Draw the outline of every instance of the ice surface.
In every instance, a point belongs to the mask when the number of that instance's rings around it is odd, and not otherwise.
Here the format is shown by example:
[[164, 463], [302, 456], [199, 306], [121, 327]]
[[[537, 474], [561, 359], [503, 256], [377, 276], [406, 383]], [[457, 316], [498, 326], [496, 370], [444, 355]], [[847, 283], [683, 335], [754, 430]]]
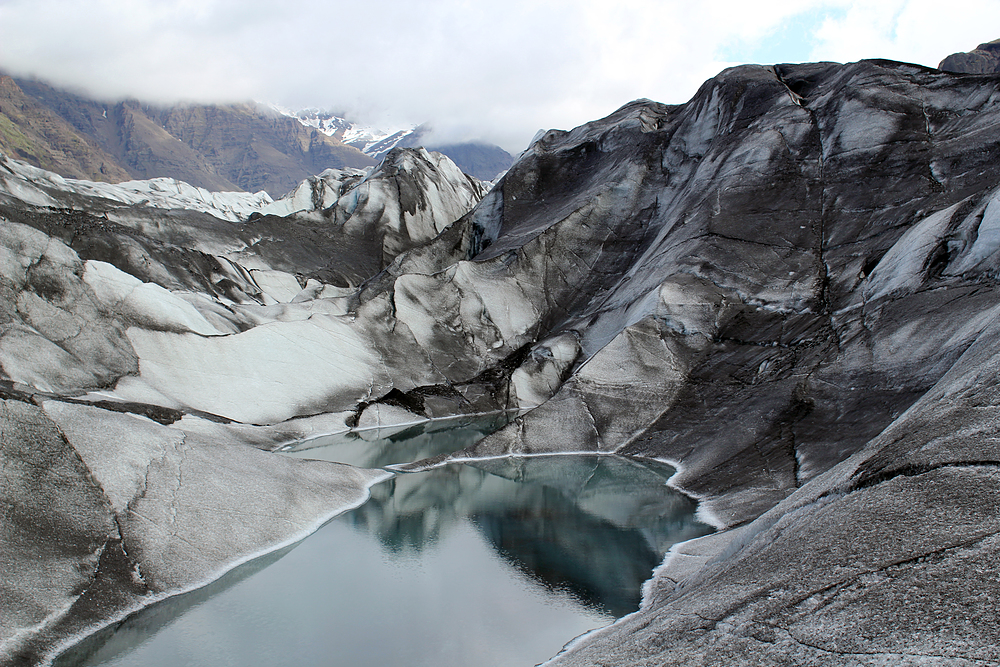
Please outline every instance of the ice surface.
[[158, 329], [188, 331], [204, 335], [215, 335], [220, 333], [194, 306], [162, 287], [153, 283], [145, 283], [105, 262], [88, 260], [85, 264], [84, 282], [91, 287], [98, 299], [105, 308], [118, 314], [126, 320], [146, 327]]
[[960, 260], [954, 270], [958, 273], [972, 270], [984, 264], [989, 264], [988, 259], [992, 259], [994, 267], [997, 263], [996, 254], [1000, 248], [1000, 190], [991, 197], [982, 213], [982, 218], [976, 230], [975, 241]]
[[251, 214], [272, 203], [271, 197], [265, 192], [250, 193], [236, 192], [213, 192], [170, 178], [161, 178], [112, 184], [65, 178], [0, 154], [0, 182], [0, 192], [25, 203], [40, 206], [67, 205], [59, 196], [68, 194], [99, 198], [129, 206], [145, 206], [164, 209], [182, 209], [200, 211], [234, 222], [245, 220]]
[[388, 404], [374, 403], [366, 407], [359, 416], [355, 428], [363, 439], [373, 439], [386, 437], [391, 433], [400, 431], [412, 425], [428, 421], [427, 418], [400, 407]]
[[368, 396], [380, 368], [378, 355], [348, 322], [332, 316], [317, 315], [307, 320], [264, 324], [239, 334], [207, 338], [195, 335], [153, 331], [133, 327], [127, 332], [140, 360], [141, 378], [159, 392], [186, 406], [246, 423], [271, 424], [298, 416], [345, 409]]
[[[907, 290], [912, 291], [922, 284], [931, 253], [939, 246], [947, 231], [952, 218], [960, 204], [955, 204], [920, 221], [908, 229], [883, 257], [872, 271], [865, 292], [866, 299], [871, 300], [891, 294], [896, 291]], [[974, 247], [971, 255], [976, 256], [984, 250], [982, 246], [978, 250]], [[995, 244], [1000, 248], [1000, 232], [995, 237]], [[983, 246], [989, 245], [992, 241], [984, 240]], [[974, 259], [970, 258], [970, 262], [975, 263]], [[999, 214], [996, 221], [1000, 222]]]
[[329, 169], [318, 175], [302, 181], [294, 190], [278, 200], [263, 206], [260, 210], [261, 214], [284, 216], [299, 212], [322, 210], [334, 205], [340, 197], [353, 187], [371, 171], [347, 168], [345, 169]]
[[281, 271], [251, 270], [250, 275], [257, 286], [261, 289], [262, 293], [271, 299], [273, 303], [291, 303], [303, 289], [294, 275]]
[[164, 428], [144, 417], [96, 410], [88, 406], [71, 404], [57, 401], [46, 401], [42, 406], [46, 413], [60, 428], [72, 444], [109, 498], [115, 512], [124, 514], [129, 503], [146, 490], [146, 475], [151, 462], [161, 459], [166, 455], [167, 449], [179, 447], [185, 438], [182, 432]]
[[526, 361], [511, 374], [511, 384], [513, 396], [519, 409], [530, 409], [542, 404], [552, 396], [567, 376], [567, 372], [580, 353], [580, 344], [572, 334], [565, 334], [535, 346]]
[[23, 288], [27, 279], [27, 269], [38, 261], [46, 251], [51, 241], [50, 237], [43, 232], [27, 225], [11, 222], [0, 217], [0, 275], [12, 281], [16, 287]]

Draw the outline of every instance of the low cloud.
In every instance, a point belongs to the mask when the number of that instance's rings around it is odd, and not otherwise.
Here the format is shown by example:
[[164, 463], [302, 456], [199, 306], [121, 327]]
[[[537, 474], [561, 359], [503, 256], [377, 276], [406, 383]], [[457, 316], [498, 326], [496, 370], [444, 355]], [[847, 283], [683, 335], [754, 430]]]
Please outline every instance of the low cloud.
[[340, 108], [370, 124], [399, 126], [430, 121], [441, 135], [489, 140], [517, 153], [540, 128], [567, 128], [607, 114], [632, 99], [646, 97], [669, 103], [685, 102], [704, 80], [728, 65], [747, 60], [787, 22], [808, 12], [816, 18], [810, 35], [784, 61], [817, 59], [852, 60], [867, 57], [910, 59], [932, 65], [953, 51], [966, 50], [1000, 35], [975, 35], [976, 26], [1000, 26], [1000, 7], [984, 0], [966, 16], [947, 16], [929, 2], [896, 0], [866, 10], [868, 3], [808, 1], [793, 4], [779, 1], [692, 3], [678, 1], [516, 0], [500, 4], [460, 0], [415, 3], [404, 0], [322, 3], [304, 0], [0, 0], [0, 67], [16, 74], [33, 74], [59, 85], [74, 86], [105, 98], [135, 97], [151, 102], [264, 100], [294, 107]]

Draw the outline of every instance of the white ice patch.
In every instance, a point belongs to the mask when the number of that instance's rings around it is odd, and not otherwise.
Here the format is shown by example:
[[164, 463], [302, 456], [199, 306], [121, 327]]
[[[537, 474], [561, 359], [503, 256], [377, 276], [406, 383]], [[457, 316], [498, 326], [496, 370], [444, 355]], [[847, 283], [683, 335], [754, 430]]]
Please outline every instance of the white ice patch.
[[361, 179], [367, 176], [371, 170], [347, 169], [328, 169], [316, 176], [304, 180], [293, 190], [280, 199], [261, 208], [260, 213], [267, 215], [285, 216], [300, 212], [323, 210], [332, 206]]
[[[25, 180], [12, 176], [0, 172], [0, 192], [8, 195], [15, 199], [31, 205], [44, 207], [57, 206], [58, 202], [41, 190]], [[6, 159], [3, 164], [7, 164]]]
[[441, 312], [432, 312], [433, 304], [429, 307], [424, 301], [432, 296], [436, 305], [443, 298], [450, 302], [455, 298], [451, 294], [445, 295], [444, 292], [455, 292], [454, 287], [441, 276], [426, 276], [418, 274], [405, 274], [398, 277], [395, 282], [393, 299], [396, 319], [407, 325], [418, 344], [425, 348], [432, 348], [434, 344], [435, 326], [441, 318]]
[[865, 101], [847, 98], [843, 101], [837, 114], [835, 114], [836, 124], [831, 133], [830, 139], [825, 142], [823, 159], [828, 159], [833, 155], [841, 155], [861, 150], [870, 151], [878, 150], [886, 145], [899, 128], [901, 116], [885, 110], [877, 110]]
[[256, 426], [233, 423], [221, 423], [191, 415], [185, 415], [172, 426], [185, 432], [195, 434], [219, 443], [249, 444], [262, 449], [273, 450], [302, 441], [346, 433], [350, 430], [346, 420], [355, 416], [355, 411], [327, 413], [309, 417], [297, 418], [271, 426]]
[[414, 413], [401, 407], [379, 403], [373, 403], [366, 407], [359, 416], [354, 430], [365, 440], [374, 440], [386, 437], [416, 424], [430, 421], [426, 417]]
[[92, 385], [95, 379], [93, 375], [81, 366], [81, 362], [65, 350], [32, 330], [17, 328], [6, 332], [0, 339], [0, 367], [5, 375], [14, 382], [33, 387], [43, 392], [54, 393]]
[[974, 269], [988, 258], [996, 254], [1000, 247], [1000, 192], [994, 194], [987, 205], [978, 228], [976, 239], [974, 243], [954, 269], [955, 273], [961, 274]]
[[104, 390], [90, 393], [83, 396], [82, 400], [94, 401], [103, 400], [132, 402], [160, 406], [172, 409], [180, 409], [184, 407], [181, 403], [162, 394], [140, 378], [132, 376], [123, 376], [116, 384], [113, 391]]
[[[585, 363], [577, 372], [575, 378], [606, 387], [636, 386], [636, 390], [651, 388], [644, 381], [663, 394], [661, 398], [665, 400], [669, 396], [668, 386], [683, 381], [686, 370], [685, 365], [661, 339], [642, 328], [634, 325], [625, 329]], [[658, 403], [652, 409], [662, 411], [665, 405]]]
[[380, 360], [369, 344], [346, 323], [338, 318], [317, 315], [306, 321], [269, 323], [236, 335], [208, 338], [131, 328], [128, 335], [139, 358], [141, 378], [159, 392], [186, 406], [246, 423], [264, 424], [275, 423], [297, 416], [344, 408], [366, 398], [375, 379], [373, 370], [380, 367]]
[[491, 321], [499, 331], [504, 341], [511, 342], [525, 334], [538, 323], [539, 314], [533, 303], [529, 300], [517, 279], [506, 272], [502, 275], [488, 273], [495, 267], [466, 261], [461, 261], [456, 264], [455, 281], [463, 292], [473, 292], [479, 295]]
[[282, 271], [266, 270], [251, 270], [250, 275], [263, 294], [271, 299], [273, 303], [291, 303], [303, 289], [294, 275]]
[[580, 346], [575, 336], [568, 333], [547, 341], [533, 349], [529, 359], [511, 374], [511, 384], [518, 409], [531, 409], [545, 402], [558, 390], [564, 374], [580, 353]]
[[682, 274], [672, 277], [660, 285], [658, 293], [657, 315], [663, 318], [669, 327], [679, 333], [687, 335], [700, 333], [713, 338], [718, 330], [719, 313], [724, 299], [724, 292], [711, 282], [692, 276]]
[[126, 321], [153, 328], [188, 331], [207, 336], [220, 333], [194, 306], [157, 284], [143, 282], [108, 263], [89, 259], [85, 264], [84, 280], [91, 288], [99, 301], [106, 309], [122, 316]]
[[38, 230], [23, 224], [10, 222], [0, 218], [0, 254], [0, 275], [10, 280], [19, 288], [24, 288], [28, 268], [39, 260], [45, 252], [51, 241], [49, 236]]
[[48, 416], [56, 422], [78, 453], [110, 500], [114, 510], [120, 514], [125, 512], [129, 503], [145, 490], [146, 475], [150, 462], [163, 458], [165, 451], [164, 437], [175, 447], [183, 443], [184, 435], [180, 432], [167, 429], [143, 417], [98, 410], [90, 406], [76, 405], [55, 401], [46, 401], [42, 406]]
[[[872, 300], [899, 291], [916, 289], [922, 284], [925, 266], [930, 255], [939, 244], [946, 233], [951, 219], [960, 204], [956, 204], [948, 208], [935, 213], [909, 228], [881, 259], [872, 271], [864, 290], [866, 300]], [[1000, 243], [1000, 235], [996, 239]]]
[[75, 181], [76, 192], [122, 201], [132, 205], [143, 205], [156, 208], [195, 210], [211, 214], [219, 218], [235, 222], [244, 220], [252, 213], [271, 203], [273, 199], [265, 192], [250, 193], [240, 192], [214, 192], [170, 178], [157, 178], [144, 181], [131, 181], [113, 185]]
[[340, 287], [324, 284], [314, 279], [308, 279], [305, 286], [293, 299], [291, 303], [302, 303], [314, 301], [322, 301], [328, 308], [327, 313], [342, 315], [347, 314], [347, 298], [357, 292], [356, 288], [346, 287]]

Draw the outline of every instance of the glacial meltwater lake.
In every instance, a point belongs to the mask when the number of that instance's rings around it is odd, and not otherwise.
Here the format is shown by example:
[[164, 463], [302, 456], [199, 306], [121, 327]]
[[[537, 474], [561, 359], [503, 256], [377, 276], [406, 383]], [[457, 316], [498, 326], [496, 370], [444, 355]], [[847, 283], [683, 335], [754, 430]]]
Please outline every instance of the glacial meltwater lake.
[[[610, 456], [565, 455], [453, 464], [417, 473], [402, 473], [374, 487], [368, 503], [338, 517], [300, 543], [240, 567], [209, 586], [156, 604], [62, 655], [56, 665], [135, 667], [277, 667], [281, 666], [406, 667], [527, 667], [549, 659], [574, 637], [638, 609], [642, 586], [673, 543], [712, 532], [695, 518], [695, 502], [665, 486], [673, 471], [669, 466]], [[286, 454], [377, 468], [463, 449], [498, 425], [495, 419], [419, 425], [386, 438], [335, 437], [304, 443]]]

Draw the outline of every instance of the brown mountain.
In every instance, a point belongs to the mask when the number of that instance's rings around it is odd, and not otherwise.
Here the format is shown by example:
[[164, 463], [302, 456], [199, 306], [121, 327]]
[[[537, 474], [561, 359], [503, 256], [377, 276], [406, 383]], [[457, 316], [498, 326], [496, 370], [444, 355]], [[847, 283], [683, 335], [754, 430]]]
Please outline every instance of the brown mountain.
[[107, 103], [55, 88], [38, 80], [3, 77], [0, 86], [0, 150], [30, 163], [68, 176], [115, 182], [135, 178], [172, 177], [212, 190], [266, 190], [273, 196], [281, 196], [306, 178], [329, 168], [372, 166], [374, 160], [355, 148], [255, 104], [152, 106], [132, 100]]
[[321, 132], [255, 104], [177, 106], [167, 109], [145, 108], [146, 114], [159, 126], [203, 157], [207, 163], [241, 189], [252, 191], [263, 189], [274, 195], [285, 194], [303, 180], [328, 168], [371, 166], [377, 162], [359, 150]]
[[24, 91], [11, 77], [0, 75], [0, 152], [65, 176], [101, 181], [117, 182], [131, 178], [129, 171], [113, 156], [103, 149], [99, 140], [80, 131], [58, 113]]

